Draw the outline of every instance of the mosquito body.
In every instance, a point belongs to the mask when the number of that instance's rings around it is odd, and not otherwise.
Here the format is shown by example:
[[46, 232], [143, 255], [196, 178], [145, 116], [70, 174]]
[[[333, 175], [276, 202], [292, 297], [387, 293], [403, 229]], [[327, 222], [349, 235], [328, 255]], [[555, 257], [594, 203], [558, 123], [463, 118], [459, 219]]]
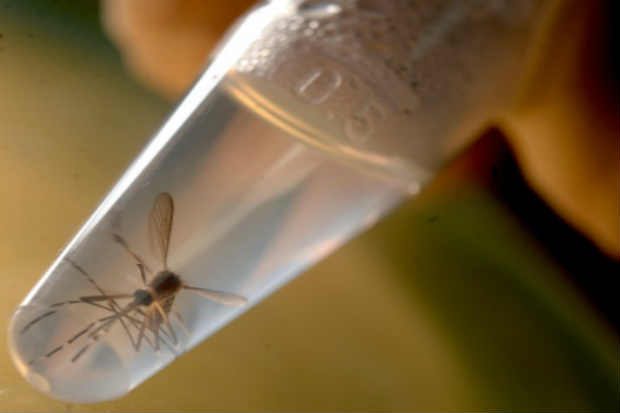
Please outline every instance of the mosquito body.
[[144, 341], [158, 352], [161, 342], [174, 352], [174, 347], [178, 342], [177, 336], [170, 319], [171, 314], [185, 328], [181, 315], [172, 309], [175, 300], [180, 291], [187, 290], [219, 303], [227, 305], [244, 305], [247, 300], [243, 297], [228, 293], [187, 285], [180, 276], [169, 269], [167, 264], [168, 250], [174, 214], [174, 205], [172, 196], [167, 193], [161, 193], [156, 197], [148, 218], [149, 237], [161, 263], [161, 270], [153, 272], [139, 255], [133, 251], [120, 235], [114, 233], [114, 240], [135, 260], [142, 286], [131, 293], [115, 294], [105, 292], [86, 271], [71, 259], [65, 258], [100, 294], [80, 297], [76, 299], [52, 304], [46, 312], [30, 321], [21, 329], [21, 334], [25, 334], [33, 326], [57, 312], [59, 307], [77, 304], [86, 304], [106, 311], [109, 315], [95, 320], [77, 332], [62, 344], [43, 355], [30, 361], [30, 365], [42, 359], [51, 357], [62, 350], [66, 345], [70, 345], [86, 334], [88, 340], [72, 357], [71, 362], [76, 362], [91, 346], [102, 338], [118, 322], [128, 337], [135, 351], [139, 352]]
[[137, 289], [134, 293], [134, 301], [136, 305], [149, 306], [155, 301], [161, 301], [172, 300], [177, 293], [182, 289], [183, 285], [180, 277], [170, 271], [161, 271], [150, 281], [145, 289]]

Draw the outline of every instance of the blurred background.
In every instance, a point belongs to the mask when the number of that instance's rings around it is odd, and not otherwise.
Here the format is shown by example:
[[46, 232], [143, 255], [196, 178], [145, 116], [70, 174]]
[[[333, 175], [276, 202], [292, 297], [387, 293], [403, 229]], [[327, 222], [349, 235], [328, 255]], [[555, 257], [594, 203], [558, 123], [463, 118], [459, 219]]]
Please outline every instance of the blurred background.
[[[116, 43], [103, 31], [101, 5], [94, 1], [0, 0], [0, 231], [0, 411], [166, 411], [170, 410], [267, 411], [367, 411], [524, 410], [585, 411], [617, 410], [619, 381], [618, 330], [613, 282], [618, 273], [617, 227], [602, 214], [592, 216], [605, 230], [583, 230], [588, 221], [575, 218], [534, 178], [522, 146], [502, 131], [527, 131], [535, 116], [488, 131], [440, 174], [426, 191], [263, 302], [123, 398], [95, 405], [68, 405], [39, 394], [18, 375], [5, 348], [7, 324], [12, 312], [158, 127], [204, 59], [204, 52], [248, 2], [233, 2], [221, 12], [194, 12], [196, 26], [201, 16], [214, 22], [206, 35], [187, 35], [204, 45], [175, 60], [177, 67], [154, 65], [126, 47], [131, 32], [116, 23], [127, 13], [116, 1], [106, 2], [106, 28]], [[176, 48], [160, 42], [161, 59], [170, 61]], [[150, 45], [167, 33], [141, 21], [151, 29]], [[151, 3], [161, 16], [172, 13], [160, 0]], [[202, 7], [187, 1], [183, 13]], [[617, 132], [610, 153], [617, 155]], [[163, 75], [147, 68], [160, 67]], [[583, 174], [578, 165], [570, 171]], [[617, 163], [610, 170], [618, 176]]]

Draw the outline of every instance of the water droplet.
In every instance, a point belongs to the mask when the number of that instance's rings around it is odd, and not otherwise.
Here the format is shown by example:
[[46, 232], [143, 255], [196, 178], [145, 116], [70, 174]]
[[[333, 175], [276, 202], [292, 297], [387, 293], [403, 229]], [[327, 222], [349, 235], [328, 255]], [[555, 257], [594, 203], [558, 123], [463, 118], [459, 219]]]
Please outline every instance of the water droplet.
[[342, 82], [342, 75], [338, 72], [328, 68], [319, 67], [313, 69], [304, 76], [296, 86], [294, 90], [297, 96], [298, 96], [308, 103], [315, 104], [319, 104], [325, 101], [333, 92], [339, 88]]
[[317, 1], [307, 1], [303, 3], [298, 7], [298, 11], [304, 15], [308, 17], [317, 19], [330, 17], [341, 12], [342, 8], [340, 5], [330, 1], [319, 0]]

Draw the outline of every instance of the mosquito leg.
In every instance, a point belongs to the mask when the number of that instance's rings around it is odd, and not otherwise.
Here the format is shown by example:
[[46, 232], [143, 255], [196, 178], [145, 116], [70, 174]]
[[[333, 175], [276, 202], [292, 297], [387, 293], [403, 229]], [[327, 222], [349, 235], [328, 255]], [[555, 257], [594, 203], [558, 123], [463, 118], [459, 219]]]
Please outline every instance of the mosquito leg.
[[[85, 299], [87, 297], [81, 297], [80, 300], [73, 300], [62, 302], [56, 303], [49, 306], [49, 308], [56, 308], [72, 304], [87, 304], [110, 312], [117, 313], [116, 310], [101, 304], [95, 302], [89, 301]], [[20, 332], [20, 334], [24, 334], [33, 326], [44, 319], [58, 312], [55, 310], [51, 310], [42, 314], [34, 319], [24, 326]]]
[[145, 330], [148, 320], [147, 316], [146, 314], [143, 318], [141, 325], [140, 323], [139, 333], [138, 335], [136, 347], [135, 346], [136, 351], [139, 351], [140, 347], [143, 337], [145, 337]]
[[136, 347], [136, 342], [133, 336], [129, 330], [123, 319], [126, 316], [121, 316], [119, 319], [119, 321], [122, 327], [129, 339], [135, 350]]
[[53, 310], [45, 313], [37, 317], [25, 325], [20, 332], [20, 334], [23, 334], [27, 332], [31, 327], [40, 321], [56, 313], [56, 312], [57, 311]]
[[134, 298], [134, 294], [129, 294], [125, 293], [123, 294], [113, 294], [94, 296], [83, 296], [79, 298], [80, 301], [85, 302], [90, 302], [107, 301], [111, 299]]
[[155, 351], [158, 352], [160, 351], [160, 340], [161, 338], [159, 332], [159, 325], [154, 326], [154, 317], [153, 317], [149, 319], [150, 323], [150, 327], [149, 327], [155, 336]]
[[147, 272], [152, 273], [151, 269], [149, 268], [141, 257], [130, 248], [128, 244], [123, 237], [118, 234], [114, 233], [113, 235], [114, 241], [121, 245], [125, 250], [137, 263], [140, 270], [140, 275], [145, 286], [146, 284], [146, 277], [144, 272], [145, 268]]
[[126, 316], [129, 312], [134, 310], [137, 304], [131, 303], [120, 311], [112, 315], [103, 318], [98, 320], [99, 321], [104, 322], [89, 334], [89, 338], [94, 338], [98, 336], [99, 331], [104, 330], [107, 332], [112, 325], [117, 321], [121, 321], [122, 323], [122, 318]]
[[95, 301], [100, 301], [107, 300], [108, 297], [119, 298], [126, 296], [133, 297], [133, 295], [122, 295], [118, 295], [110, 296], [99, 296], [81, 297], [77, 300], [71, 300], [63, 302], [56, 303], [49, 306], [49, 308], [55, 310], [50, 310], [42, 314], [34, 319], [24, 326], [20, 332], [20, 334], [24, 334], [33, 326], [44, 319], [56, 313], [57, 312], [56, 308], [61, 307], [66, 305], [79, 304], [89, 304], [101, 308], [105, 310], [114, 312], [114, 310], [101, 304], [95, 303]]
[[[118, 310], [98, 303], [101, 301], [107, 301], [119, 299], [129, 298], [133, 298], [135, 296], [132, 294], [113, 294], [111, 295], [107, 295], [85, 296], [80, 297], [76, 300], [70, 300], [62, 302], [55, 303], [49, 306], [52, 308], [56, 308], [61, 307], [66, 305], [81, 304], [88, 304], [105, 310], [114, 312]], [[118, 303], [116, 304], [119, 308]]]
[[65, 256], [65, 260], [71, 264], [76, 270], [88, 280], [101, 295], [107, 295], [104, 291], [88, 273], [80, 266], [71, 259]]
[[[65, 258], [68, 262], [94, 286], [101, 294], [100, 296], [82, 297], [78, 300], [73, 300], [52, 304], [49, 308], [54, 308], [69, 304], [77, 304], [83, 302], [91, 303], [94, 305], [93, 301], [108, 301], [108, 302], [112, 308], [101, 306], [100, 307], [106, 310], [114, 311], [114, 307], [120, 308], [117, 302], [116, 304], [115, 298], [125, 297], [125, 294], [119, 294], [112, 296], [107, 295], [92, 277], [81, 267], [69, 258]], [[50, 310], [31, 321], [22, 328], [21, 333], [22, 335], [34, 325], [40, 321], [56, 313], [56, 310]], [[82, 299], [87, 298], [87, 301]]]
[[145, 269], [144, 264], [143, 264], [139, 262], [136, 264], [139, 270], [142, 282], [143, 282], [143, 285], [146, 285], [146, 280]]
[[75, 354], [71, 360], [72, 363], [75, 363], [86, 351], [91, 345], [92, 343], [89, 342], [84, 346]]
[[[66, 257], [65, 256], [65, 260], [71, 264], [77, 271], [87, 279], [102, 296], [108, 296], [105, 292], [87, 272], [80, 266], [71, 259]], [[113, 309], [120, 310], [120, 305], [112, 298], [108, 298], [108, 303]]]
[[67, 341], [68, 344], [72, 344], [75, 341], [80, 337], [87, 333], [96, 323], [97, 322], [92, 322], [85, 328], [81, 330], [73, 336], [68, 340]]
[[[57, 305], [84, 303], [96, 306], [113, 312], [116, 314], [119, 314], [117, 310], [113, 308], [109, 308], [98, 304], [99, 301], [108, 301], [116, 299], [133, 298], [133, 294], [115, 294], [111, 295], [87, 296], [80, 297], [79, 300], [69, 301], [62, 303], [57, 303]], [[133, 347], [135, 348], [135, 342], [133, 336], [129, 330], [122, 317], [120, 317], [119, 320]]]
[[128, 316], [135, 328], [142, 328], [142, 323], [144, 323], [145, 332], [143, 334], [143, 338], [152, 349], [155, 349], [154, 344], [149, 338], [146, 334], [146, 329], [152, 332], [150, 325], [150, 313], [146, 313], [139, 308], [136, 308], [136, 313], [143, 316], [143, 320], [138, 320], [130, 316]]
[[[142, 328], [142, 324], [144, 323], [144, 319], [140, 320], [130, 315], [131, 312], [125, 315], [121, 318], [127, 319], [125, 320], [130, 323], [132, 327], [133, 327], [137, 330], [139, 335]], [[137, 338], [135, 342], [131, 340], [132, 336], [130, 334], [130, 341], [132, 341], [132, 345], [136, 351], [139, 351], [141, 344]], [[153, 344], [147, 335], [143, 335], [143, 340], [153, 348]], [[145, 315], [137, 306], [133, 311], [140, 315]]]
[[[68, 258], [65, 259], [92, 284], [102, 296], [105, 296], [104, 300], [108, 302], [110, 306], [117, 315], [120, 314], [119, 311], [121, 309], [120, 305], [116, 302], [115, 297], [109, 296], [105, 292], [96, 282], [85, 270], [72, 260]], [[122, 326], [129, 338], [133, 346], [135, 346], [135, 342], [132, 335], [129, 330], [124, 321], [122, 317], [119, 317], [119, 320]], [[117, 295], [117, 298], [126, 298], [128, 295]], [[119, 235], [119, 239], [125, 242]], [[90, 300], [91, 303], [93, 300]]]
[[[89, 303], [93, 303], [97, 301], [101, 301], [106, 300], [124, 298], [133, 298], [133, 294], [114, 294], [116, 295], [98, 296], [92, 296], [80, 297], [80, 300]], [[123, 318], [127, 316], [126, 313], [124, 316], [120, 316], [118, 319], [122, 327], [129, 339], [135, 350], [136, 347], [136, 342], [134, 338], [126, 324]], [[116, 311], [114, 311], [116, 316], [117, 315], [121, 314]]]
[[161, 318], [158, 312], [153, 314], [150, 318], [151, 322], [148, 327], [150, 331], [154, 334], [155, 338], [155, 351], [158, 352], [160, 351], [160, 343], [163, 343], [169, 350], [175, 354], [177, 354], [172, 345], [168, 343], [165, 337], [172, 338], [165, 330], [161, 328]]
[[180, 355], [179, 354], [179, 352], [175, 349], [174, 345], [172, 345], [166, 340], [162, 337], [161, 341], [168, 349], [172, 353], [176, 356]]
[[132, 335], [127, 327], [125, 330], [129, 337], [133, 348], [137, 352], [139, 351], [141, 346], [141, 342], [143, 339], [152, 347], [153, 345], [149, 338], [144, 334], [145, 326], [146, 328], [145, 314], [137, 307], [132, 310], [144, 316], [142, 320], [132, 317], [129, 313], [123, 315], [120, 319], [122, 324], [122, 319], [125, 318], [132, 326], [138, 330], [138, 337], [134, 340]]
[[40, 360], [44, 358], [49, 358], [55, 354], [62, 350], [65, 345], [69, 345], [75, 342], [79, 338], [85, 334], [91, 329], [99, 322], [103, 322], [115, 316], [109, 316], [92, 322], [87, 326], [75, 334], [64, 343], [56, 347], [44, 355], [34, 359], [29, 362], [29, 366]]
[[153, 303], [155, 307], [158, 311], [162, 319], [166, 325], [170, 333], [171, 338], [173, 342], [173, 345], [177, 345], [178, 342], [176, 334], [172, 326], [166, 313], [163, 309], [159, 302], [155, 301]]
[[95, 302], [80, 300], [82, 299], [77, 299], [79, 300], [70, 300], [62, 302], [55, 303], [51, 305], [50, 304], [50, 308], [55, 308], [62, 307], [66, 305], [81, 304], [88, 304], [95, 307], [103, 309], [107, 311], [113, 312], [116, 310], [112, 308]]
[[59, 351], [63, 348], [63, 345], [59, 345], [61, 346], [58, 346], [46, 354], [45, 357], [49, 358], [50, 357]]
[[[128, 314], [124, 316], [132, 325], [134, 327], [138, 329], [139, 329], [139, 325], [141, 324], [142, 320], [140, 320]], [[135, 309], [134, 311], [138, 314], [142, 314]]]
[[[93, 297], [81, 297], [82, 301], [75, 301], [75, 303], [84, 303], [93, 305], [104, 309], [114, 314], [106, 316], [92, 322], [69, 338], [66, 342], [56, 347], [44, 355], [34, 359], [28, 363], [31, 365], [44, 358], [49, 358], [63, 349], [65, 345], [71, 345], [91, 330], [98, 324], [100, 325], [96, 330], [89, 334], [90, 342], [83, 346], [72, 358], [72, 362], [77, 361], [87, 350], [92, 344], [100, 339], [111, 328], [113, 323], [118, 319], [125, 328], [125, 331], [129, 337], [134, 349], [139, 350], [139, 345], [133, 340], [133, 336], [124, 324], [123, 317], [134, 327], [139, 329], [144, 327], [139, 327], [141, 321], [129, 315], [132, 309], [126, 309], [120, 313], [114, 310], [96, 303], [88, 300]], [[153, 345], [150, 339], [144, 335], [144, 340], [152, 347]], [[36, 319], [28, 323], [31, 325], [38, 321]], [[101, 296], [95, 296], [96, 299], [101, 299]], [[44, 314], [38, 318], [43, 319]], [[138, 310], [136, 307], [132, 310]]]
[[161, 334], [162, 335], [160, 337], [162, 341], [166, 338], [168, 339], [172, 339], [172, 337], [169, 332], [168, 332], [164, 329], [161, 326], [161, 320], [157, 320], [153, 321], [153, 326], [149, 327], [148, 327], [150, 331], [154, 333], [156, 328]]
[[[134, 310], [137, 304], [131, 303], [120, 311], [112, 315], [96, 320], [102, 324], [88, 334], [90, 341], [81, 348], [71, 359], [72, 363], [76, 362], [93, 344], [97, 342], [107, 333], [111, 330], [111, 328], [116, 321], [120, 321], [123, 326], [125, 326], [126, 331], [130, 337], [132, 344], [135, 347], [132, 337], [123, 321], [123, 317], [126, 317], [128, 313]], [[86, 333], [85, 330], [82, 334]]]
[[71, 359], [72, 363], [76, 362], [90, 347], [104, 336], [108, 332], [109, 332], [111, 327], [116, 320], [119, 319], [115, 314], [114, 316], [110, 316], [100, 320], [99, 321], [106, 319], [110, 319], [103, 324], [95, 330], [88, 335], [90, 341], [81, 348]]
[[[127, 322], [138, 331], [139, 335], [144, 320], [140, 320], [132, 316], [130, 311], [129, 313], [122, 315], [121, 320], [126, 319]], [[140, 346], [136, 338], [136, 341], [132, 340], [133, 336], [126, 330], [126, 331], [135, 350], [139, 352]], [[144, 335], [143, 338], [152, 348], [154, 343], [147, 337], [149, 336]], [[139, 315], [145, 316], [144, 312], [141, 311], [139, 307], [132, 309]]]
[[[146, 330], [150, 331], [154, 335], [156, 339], [156, 341], [159, 336], [159, 341], [165, 345], [173, 354], [178, 354], [174, 348], [168, 342], [164, 337], [170, 337], [170, 335], [164, 330], [160, 328], [154, 313], [150, 311], [146, 312], [142, 311], [140, 308], [136, 308], [136, 312], [142, 315], [143, 317], [144, 332], [142, 336], [145, 342], [146, 341], [155, 351], [159, 351], [156, 345], [150, 340], [146, 334]], [[132, 317], [129, 318], [137, 323], [141, 322]], [[158, 335], [160, 331], [163, 335]], [[142, 329], [142, 324], [140, 324], [140, 325]]]
[[190, 334], [189, 330], [186, 325], [184, 320], [181, 315], [178, 311], [173, 311], [172, 313], [179, 323], [180, 324], [186, 338], [190, 338]]
[[[170, 336], [165, 330], [161, 328], [161, 320], [159, 319], [153, 313], [153, 317], [150, 319], [154, 322], [149, 328], [153, 333], [157, 339], [167, 347], [173, 354], [178, 355], [178, 352], [175, 350], [174, 345], [170, 344], [166, 338], [170, 338]], [[155, 349], [156, 353], [161, 350], [158, 344]], [[161, 335], [159, 334], [161, 331]]]

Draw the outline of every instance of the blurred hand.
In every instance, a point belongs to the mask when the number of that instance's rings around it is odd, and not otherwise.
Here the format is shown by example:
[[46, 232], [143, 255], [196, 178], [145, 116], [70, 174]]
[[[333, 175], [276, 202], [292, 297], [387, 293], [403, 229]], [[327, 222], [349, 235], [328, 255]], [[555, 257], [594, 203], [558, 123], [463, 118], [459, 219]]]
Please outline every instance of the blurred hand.
[[205, 65], [208, 54], [215, 45], [219, 38], [235, 19], [250, 7], [256, 1], [248, 0], [205, 1], [201, 0], [102, 0], [103, 23], [110, 37], [117, 43], [124, 55], [126, 63], [133, 72], [148, 85], [172, 99], [178, 98], [190, 85]]
[[[549, 14], [543, 31], [539, 36], [530, 66], [530, 72], [515, 110], [509, 114], [502, 125], [524, 173], [530, 183], [556, 211], [610, 255], [618, 258], [620, 242], [620, 164], [618, 125], [617, 74], [612, 64], [611, 31], [611, 13], [602, 2], [565, 1], [556, 3], [556, 7]], [[130, 68], [149, 85], [171, 98], [176, 98], [187, 88], [203, 67], [207, 55], [226, 28], [254, 2], [247, 0], [229, 0], [224, 3], [198, 0], [103, 0], [103, 18], [107, 31], [121, 49]]]

